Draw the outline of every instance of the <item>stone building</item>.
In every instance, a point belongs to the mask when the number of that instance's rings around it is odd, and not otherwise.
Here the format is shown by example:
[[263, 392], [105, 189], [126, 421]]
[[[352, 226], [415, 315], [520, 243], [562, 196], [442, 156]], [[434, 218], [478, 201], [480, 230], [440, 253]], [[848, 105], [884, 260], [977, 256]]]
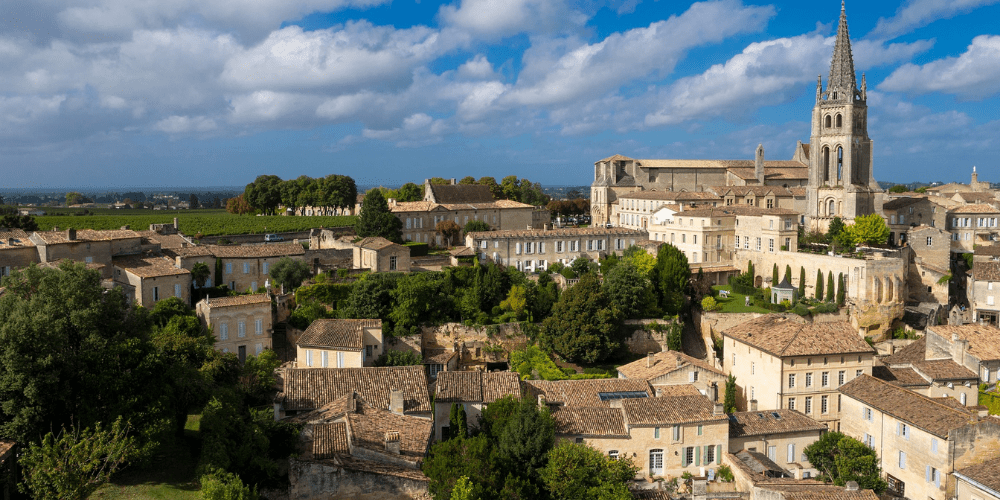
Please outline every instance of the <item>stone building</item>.
[[907, 234], [907, 243], [910, 249], [909, 256], [909, 271], [907, 277], [908, 299], [912, 301], [950, 304], [949, 280], [943, 278], [951, 274], [949, 263], [951, 254], [950, 249], [950, 234], [939, 227], [922, 225], [909, 228]]
[[701, 208], [718, 206], [722, 204], [721, 197], [712, 192], [662, 191], [635, 191], [620, 196], [617, 204], [613, 206], [613, 211], [610, 220], [613, 225], [626, 228], [648, 230], [653, 214], [664, 206], [671, 206], [675, 212], [687, 208]]
[[978, 402], [978, 389], [979, 379], [978, 374], [953, 359], [961, 351], [943, 352], [939, 349], [926, 349], [926, 335], [883, 359], [879, 369], [873, 369], [873, 376], [932, 398], [948, 397], [964, 406], [976, 406]]
[[40, 262], [38, 250], [35, 248], [35, 244], [25, 232], [19, 229], [0, 229], [0, 278], [10, 275], [13, 270], [29, 266], [29, 265]]
[[818, 472], [808, 460], [803, 452], [805, 448], [820, 438], [827, 430], [827, 426], [795, 410], [781, 409], [778, 410], [735, 412], [729, 415], [729, 453], [737, 453], [742, 450], [763, 453], [770, 459], [799, 479], [814, 477]]
[[498, 399], [509, 396], [519, 401], [521, 397], [520, 375], [515, 372], [449, 371], [444, 371], [436, 375], [435, 391], [434, 434], [438, 440], [444, 439], [450, 423], [450, 409], [453, 404], [461, 404], [465, 412], [467, 421], [470, 427], [476, 427], [484, 408]]
[[209, 247], [217, 262], [215, 272], [217, 284], [228, 285], [231, 291], [243, 292], [248, 290], [255, 291], [264, 286], [269, 279], [270, 268], [282, 258], [287, 257], [297, 260], [304, 261], [306, 253], [302, 246], [296, 243], [270, 243], [261, 245], [214, 246]]
[[129, 230], [109, 230], [69, 229], [62, 231], [35, 231], [29, 238], [37, 250], [40, 263], [48, 263], [66, 259], [104, 266], [101, 271], [103, 279], [113, 278], [112, 257], [141, 254], [141, 237], [137, 232]]
[[956, 481], [955, 490], [955, 499], [960, 500], [1000, 500], [1000, 462], [1000, 458], [996, 458], [977, 464], [956, 470], [952, 473]]
[[987, 325], [968, 324], [957, 326], [940, 325], [927, 327], [925, 334], [926, 350], [928, 359], [943, 359], [950, 358], [978, 375], [981, 383], [993, 385], [1000, 379], [1000, 329]]
[[988, 204], [975, 204], [956, 207], [947, 212], [948, 222], [948, 228], [952, 234], [952, 242], [951, 247], [953, 252], [962, 253], [971, 253], [976, 245], [992, 244], [1000, 239], [1000, 209]]
[[584, 258], [595, 261], [611, 253], [621, 254], [628, 246], [648, 244], [648, 233], [641, 230], [618, 228], [590, 227], [586, 228], [535, 229], [529, 230], [506, 230], [468, 233], [465, 238], [466, 246], [474, 249], [482, 260], [490, 260], [506, 266], [515, 266], [518, 270], [531, 272], [547, 269], [550, 264], [557, 262], [567, 264], [578, 258]]
[[226, 353], [231, 352], [236, 354], [242, 362], [248, 354], [259, 355], [263, 350], [272, 348], [273, 322], [271, 299], [268, 294], [253, 294], [203, 299], [195, 305], [195, 311], [204, 326], [210, 328], [215, 338], [215, 349]]
[[191, 302], [190, 296], [192, 280], [190, 271], [176, 265], [175, 261], [162, 256], [126, 256], [113, 258], [114, 278], [115, 283], [125, 289], [127, 296], [137, 304], [146, 308], [152, 309], [156, 302], [171, 297], [176, 297], [189, 306]]
[[926, 195], [919, 195], [911, 197], [902, 197], [891, 199], [882, 205], [883, 215], [890, 230], [889, 244], [902, 245], [908, 241], [908, 234], [913, 228], [924, 225], [934, 228], [948, 229], [948, 218], [947, 214], [950, 207], [942, 204]]
[[383, 237], [367, 237], [353, 244], [353, 268], [358, 269], [369, 269], [373, 272], [409, 272], [411, 268], [410, 251], [408, 247], [394, 243]]
[[323, 368], [287, 368], [278, 371], [280, 390], [274, 400], [275, 420], [323, 409], [329, 405], [335, 405], [337, 399], [353, 392], [377, 409], [397, 411], [401, 414], [419, 417], [429, 420], [433, 417], [427, 381], [422, 368], [417, 366], [399, 367]]
[[841, 387], [843, 411], [840, 431], [861, 441], [874, 449], [880, 461], [879, 465], [889, 485], [889, 490], [899, 496], [914, 499], [946, 500], [955, 496], [955, 480], [951, 472], [996, 457], [1000, 448], [1000, 421], [992, 418], [982, 419], [978, 413], [947, 404], [870, 376], [861, 376]]
[[658, 396], [667, 386], [690, 385], [698, 389], [700, 393], [714, 402], [719, 402], [720, 387], [724, 387], [726, 379], [725, 373], [704, 361], [676, 351], [663, 351], [658, 353], [649, 353], [645, 358], [618, 367], [618, 377], [623, 379], [642, 380], [647, 381]]
[[737, 378], [737, 406], [745, 410], [774, 410], [786, 408], [799, 411], [836, 431], [841, 412], [837, 390], [840, 386], [862, 375], [871, 375], [875, 351], [848, 322], [807, 323], [793, 315], [769, 314], [727, 329], [723, 333], [725, 358], [723, 362], [725, 372]]
[[314, 320], [299, 337], [296, 343], [296, 363], [299, 368], [321, 367], [326, 368], [354, 368], [372, 365], [383, 352], [382, 322], [378, 319], [321, 319]]

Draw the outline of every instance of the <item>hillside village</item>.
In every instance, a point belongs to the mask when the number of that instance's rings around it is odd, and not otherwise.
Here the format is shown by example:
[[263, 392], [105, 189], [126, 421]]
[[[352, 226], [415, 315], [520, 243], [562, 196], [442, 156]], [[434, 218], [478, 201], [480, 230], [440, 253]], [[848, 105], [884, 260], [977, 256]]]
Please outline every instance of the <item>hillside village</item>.
[[[422, 201], [384, 200], [382, 194], [358, 196], [356, 207], [280, 207], [289, 218], [326, 214], [389, 215], [382, 234], [370, 234], [351, 228], [314, 228], [305, 238], [237, 244], [203, 244], [174, 223], [115, 230], [67, 229], [42, 232], [0, 227], [0, 301], [19, 299], [25, 269], [87, 269], [105, 290], [120, 290], [129, 305], [155, 311], [160, 303], [181, 303], [212, 337], [214, 349], [245, 364], [273, 355], [276, 366], [265, 406], [275, 422], [295, 426], [294, 449], [280, 459], [287, 484], [260, 492], [269, 498], [488, 498], [484, 484], [509, 493], [514, 480], [495, 481], [456, 464], [480, 460], [472, 448], [447, 444], [483, 438], [499, 449], [501, 411], [551, 420], [551, 439], [544, 452], [569, 443], [589, 446], [610, 464], [631, 462], [617, 493], [641, 499], [858, 500], [893, 497], [924, 500], [1000, 500], [1000, 392], [1000, 307], [993, 291], [1000, 282], [1000, 195], [972, 169], [970, 183], [940, 185], [918, 192], [879, 189], [867, 126], [867, 85], [857, 80], [843, 9], [829, 75], [817, 84], [810, 140], [797, 143], [791, 160], [769, 159], [762, 146], [747, 160], [637, 159], [618, 154], [594, 162], [589, 226], [569, 227], [542, 206], [497, 198], [483, 185], [424, 182]], [[861, 443], [870, 464], [811, 463], [822, 444], [847, 457], [850, 443]], [[539, 473], [524, 479], [540, 497], [551, 482], [552, 462], [523, 451], [519, 458]], [[18, 441], [0, 440], [0, 463], [13, 478]], [[303, 269], [301, 280], [285, 278], [288, 266]], [[615, 292], [634, 279], [639, 291]], [[581, 336], [602, 337], [580, 348]], [[6, 481], [6, 496], [18, 492]]]

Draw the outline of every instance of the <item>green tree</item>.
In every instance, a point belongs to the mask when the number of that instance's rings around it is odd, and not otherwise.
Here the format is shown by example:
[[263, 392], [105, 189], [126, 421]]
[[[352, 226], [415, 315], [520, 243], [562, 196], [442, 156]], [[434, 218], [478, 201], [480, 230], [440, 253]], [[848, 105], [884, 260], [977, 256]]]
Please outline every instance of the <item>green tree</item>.
[[29, 233], [33, 231], [37, 231], [39, 227], [33, 216], [29, 215], [25, 215], [21, 216], [17, 208], [12, 206], [0, 206], [0, 227], [15, 229], [20, 229]]
[[928, 188], [926, 186], [922, 186], [916, 189], [917, 194], [918, 193], [920, 193], [922, 194], [926, 193]]
[[755, 272], [754, 266], [752, 261], [748, 261], [747, 274], [748, 274], [752, 277], [756, 277]]
[[656, 257], [648, 253], [644, 248], [634, 245], [625, 249], [622, 257], [622, 261], [631, 263], [642, 273], [647, 276], [650, 276], [656, 265], [657, 261]]
[[803, 265], [800, 267], [799, 290], [799, 297], [806, 297], [806, 272]]
[[824, 279], [822, 275], [822, 271], [818, 269], [817, 271], [817, 275], [815, 289], [815, 298], [818, 300], [824, 300], [824, 289], [823, 285]]
[[479, 500], [482, 496], [482, 489], [471, 481], [467, 476], [461, 476], [456, 482], [451, 494], [451, 500]]
[[196, 262], [191, 270], [192, 279], [197, 287], [202, 287], [206, 284], [207, 280], [211, 275], [211, 269], [203, 262]]
[[358, 237], [367, 237], [380, 236], [397, 243], [402, 243], [402, 222], [390, 212], [388, 205], [380, 190], [375, 189], [367, 192], [354, 228]]
[[476, 180], [474, 177], [470, 176], [466, 176], [459, 180], [458, 184], [463, 185], [474, 185], [476, 184]]
[[524, 315], [527, 305], [526, 287], [521, 285], [515, 285], [511, 287], [508, 297], [505, 300], [501, 302], [500, 307], [507, 311], [513, 312], [518, 319], [522, 319]]
[[477, 184], [486, 186], [490, 188], [491, 193], [495, 199], [502, 199], [502, 194], [503, 192], [501, 186], [497, 182], [494, 177], [489, 176], [485, 176], [480, 178], [477, 182]]
[[787, 281], [790, 285], [792, 282], [792, 273], [790, 265], [786, 265], [783, 281]]
[[464, 233], [488, 231], [490, 230], [490, 225], [483, 220], [470, 220], [463, 229]]
[[827, 432], [812, 444], [806, 447], [803, 451], [810, 463], [819, 470], [823, 478], [843, 487], [847, 481], [857, 481], [861, 489], [873, 489], [877, 494], [882, 494], [888, 485], [881, 478], [881, 471], [878, 465], [878, 457], [874, 450], [857, 440], [846, 436], [839, 432]]
[[691, 275], [687, 257], [673, 245], [665, 244], [660, 247], [657, 254], [657, 263], [655, 269], [656, 277], [655, 286], [659, 295], [661, 308], [669, 315], [677, 315], [683, 311], [685, 298], [684, 293], [688, 286]]
[[733, 413], [737, 411], [736, 402], [736, 394], [737, 388], [736, 383], [736, 379], [734, 375], [729, 375], [726, 381], [724, 396], [724, 411], [729, 414]]
[[66, 204], [67, 206], [85, 203], [86, 197], [78, 192], [67, 192], [66, 195]]
[[580, 360], [590, 363], [604, 360], [619, 347], [622, 339], [620, 328], [622, 320], [621, 314], [602, 290], [596, 276], [590, 272], [582, 276], [577, 284], [564, 291], [559, 299], [553, 307], [552, 315], [543, 321], [540, 334], [543, 344], [559, 353], [566, 359], [572, 361]]
[[837, 283], [837, 291], [836, 298], [838, 306], [843, 307], [845, 303], [845, 286], [843, 273], [839, 273]]
[[65, 427], [56, 435], [49, 431], [39, 443], [31, 442], [20, 460], [21, 467], [24, 472], [24, 480], [20, 487], [22, 493], [29, 493], [36, 498], [67, 500], [83, 500], [109, 480], [112, 475], [137, 454], [135, 439], [127, 435], [130, 427], [119, 419], [115, 421], [109, 429], [104, 429], [99, 422], [93, 428], [79, 429], [71, 427], [68, 431]]
[[390, 350], [383, 353], [374, 363], [375, 366], [417, 366], [422, 365], [422, 356], [418, 353], [411, 351]]
[[442, 237], [448, 247], [452, 246], [452, 243], [460, 237], [461, 233], [461, 227], [455, 222], [451, 220], [443, 220], [436, 225], [435, 228], [436, 233]]
[[903, 193], [908, 191], [907, 187], [903, 185], [898, 184], [893, 186], [889, 189], [890, 194], [891, 193]]
[[385, 323], [389, 320], [389, 314], [392, 310], [393, 306], [392, 292], [396, 287], [402, 275], [395, 273], [371, 273], [365, 275], [356, 283], [347, 299], [343, 314], [344, 318], [367, 319], [382, 319], [384, 323], [384, 330], [388, 330], [390, 325]]
[[588, 258], [581, 256], [573, 260], [570, 266], [571, 269], [575, 272], [577, 276], [582, 276], [595, 270], [596, 266], [593, 266], [591, 262]]
[[244, 484], [238, 475], [222, 471], [217, 470], [201, 476], [200, 480], [202, 497], [206, 500], [258, 500], [259, 496], [256, 491], [256, 488], [252, 488]]
[[720, 307], [717, 302], [715, 298], [709, 295], [704, 297], [701, 302], [702, 309], [707, 312], [713, 311], [719, 309]]
[[449, 427], [449, 438], [454, 438], [459, 437], [463, 438], [468, 436], [467, 415], [463, 405], [459, 403], [453, 403], [450, 410]]
[[776, 286], [779, 282], [778, 283], [779, 272], [778, 267], [776, 262], [773, 266], [772, 275], [772, 285], [770, 286]]
[[500, 186], [503, 199], [519, 201], [520, 189], [520, 182], [516, 175], [505, 176], [501, 181]]
[[651, 283], [648, 278], [648, 274], [642, 272], [630, 261], [626, 261], [613, 267], [611, 271], [605, 274], [605, 278], [602, 287], [613, 305], [620, 311], [625, 318], [633, 318], [640, 317], [645, 311], [655, 308], [655, 296], [653, 295]]
[[534, 478], [538, 469], [545, 465], [546, 455], [554, 444], [555, 421], [546, 408], [540, 408], [535, 402], [526, 398], [520, 401], [516, 411], [510, 415], [498, 435], [498, 451], [508, 470], [522, 470], [527, 469], [529, 477]]
[[601, 452], [585, 444], [579, 444], [568, 441], [563, 441], [549, 451], [547, 464], [539, 471], [542, 481], [553, 500], [589, 499], [606, 500], [623, 500], [633, 498], [627, 486], [639, 469], [628, 458], [612, 459]]
[[235, 197], [229, 198], [226, 202], [226, 209], [228, 213], [242, 215], [251, 213], [253, 210], [252, 206], [247, 202], [244, 195], [241, 194]]
[[397, 201], [406, 202], [421, 201], [424, 195], [423, 190], [423, 186], [410, 182], [401, 186], [397, 191]]
[[828, 302], [833, 302], [835, 293], [835, 288], [832, 271], [829, 271], [827, 280], [825, 300]]
[[832, 241], [835, 237], [842, 233], [846, 227], [842, 219], [838, 216], [834, 217], [829, 225], [827, 233], [827, 239]]
[[485, 434], [480, 434], [473, 437], [465, 438], [461, 437], [436, 442], [431, 447], [428, 455], [421, 467], [423, 472], [429, 479], [428, 489], [433, 498], [440, 500], [452, 500], [454, 490], [460, 479], [464, 478], [481, 488], [482, 498], [494, 498], [503, 485], [505, 475], [501, 469], [499, 452], [495, 443]]
[[275, 285], [284, 285], [287, 293], [299, 287], [303, 281], [307, 279], [312, 275], [312, 271], [310, 267], [306, 262], [288, 257], [283, 257], [271, 266], [269, 274]]
[[887, 242], [890, 232], [883, 218], [879, 214], [872, 214], [861, 216], [855, 218], [855, 223], [845, 229], [847, 233], [854, 245], [869, 244], [884, 244]]
[[277, 208], [281, 201], [281, 187], [283, 182], [278, 176], [272, 175], [260, 175], [251, 183], [246, 186], [243, 195], [245, 200], [253, 209], [257, 210], [266, 215], [274, 215]]

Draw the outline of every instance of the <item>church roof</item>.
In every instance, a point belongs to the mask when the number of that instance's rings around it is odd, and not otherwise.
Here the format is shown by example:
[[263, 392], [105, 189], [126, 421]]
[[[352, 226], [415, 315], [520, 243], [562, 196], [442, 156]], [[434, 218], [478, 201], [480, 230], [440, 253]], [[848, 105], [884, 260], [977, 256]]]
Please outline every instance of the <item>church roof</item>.
[[855, 71], [847, 23], [846, 9], [842, 1], [842, 8], [839, 21], [838, 28], [827, 86], [827, 91], [838, 91], [843, 92], [846, 99], [853, 99], [855, 89], [857, 88]]
[[[794, 161], [783, 161], [781, 162], [765, 162], [765, 179], [778, 180], [797, 180], [808, 179], [808, 166], [800, 162]], [[756, 179], [756, 174], [755, 169], [751, 166], [748, 167], [728, 168], [729, 172], [744, 180]], [[782, 163], [786, 165], [779, 165], [769, 166], [769, 164]], [[752, 161], [746, 161], [747, 165], [752, 165]]]
[[620, 154], [615, 154], [615, 155], [599, 160], [598, 163], [614, 161], [629, 161], [634, 159], [627, 157]]

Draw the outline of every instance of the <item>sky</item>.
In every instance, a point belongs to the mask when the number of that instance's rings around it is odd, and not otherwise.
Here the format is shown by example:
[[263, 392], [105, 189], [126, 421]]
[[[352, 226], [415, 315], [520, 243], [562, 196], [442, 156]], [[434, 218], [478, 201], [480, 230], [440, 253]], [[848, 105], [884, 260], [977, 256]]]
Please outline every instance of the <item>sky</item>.
[[[593, 162], [616, 153], [638, 158], [750, 159], [760, 142], [768, 159], [790, 159], [797, 140], [808, 142], [817, 76], [827, 77], [841, 5], [838, 1], [524, 0], [202, 0], [23, 0], [0, 2], [0, 187], [12, 188], [206, 186], [244, 185], [263, 173], [284, 178], [349, 174], [361, 185], [397, 185], [430, 177], [517, 176], [547, 185], [588, 185], [593, 181]], [[870, 135], [874, 142], [875, 179], [882, 181], [967, 181], [974, 165], [982, 179], [1000, 183], [1000, 0], [849, 0], [846, 6], [858, 79], [867, 74]]]

